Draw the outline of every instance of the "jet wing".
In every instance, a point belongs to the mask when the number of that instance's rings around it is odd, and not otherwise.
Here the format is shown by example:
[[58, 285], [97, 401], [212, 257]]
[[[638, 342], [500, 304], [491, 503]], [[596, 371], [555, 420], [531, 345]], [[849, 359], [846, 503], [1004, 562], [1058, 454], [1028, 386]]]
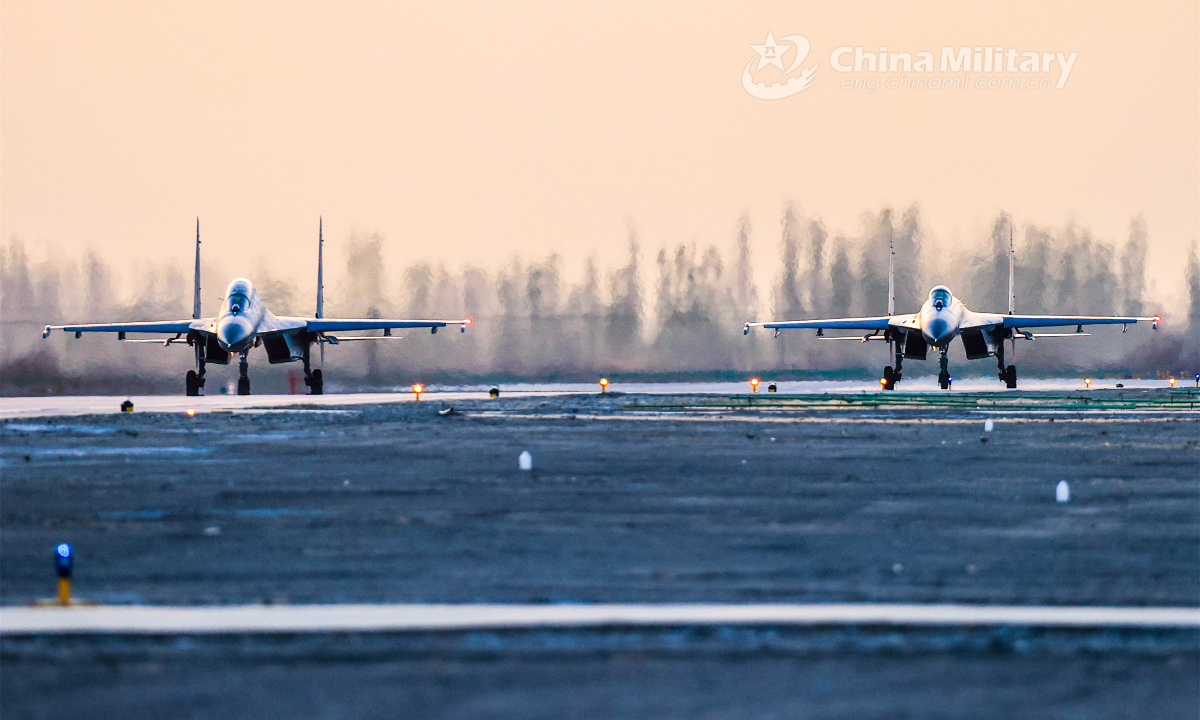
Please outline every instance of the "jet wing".
[[[465, 333], [466, 327], [472, 324], [472, 319], [454, 320], [410, 320], [388, 319], [322, 319], [308, 319], [304, 321], [307, 330], [320, 333], [342, 331], [383, 329], [416, 328], [431, 328], [434, 333], [437, 328], [458, 324]], [[280, 320], [290, 320], [293, 318], [280, 318]]]
[[82, 332], [153, 333], [187, 333], [192, 329], [204, 331], [213, 323], [211, 319], [165, 321], [109, 323], [70, 325], [47, 325], [43, 331], [42, 337], [46, 339], [52, 330], [62, 330], [66, 332], [74, 332], [77, 336]]
[[755, 323], [749, 322], [744, 325], [743, 332], [747, 335], [752, 327], [760, 327], [777, 330], [788, 329], [838, 329], [883, 330], [889, 327], [901, 327], [907, 329], [919, 328], [919, 323], [916, 314], [873, 317], [822, 319], [815, 320], [763, 322]]
[[1005, 315], [993, 313], [971, 313], [962, 324], [963, 329], [982, 327], [1024, 328], [1094, 325], [1103, 324], [1135, 324], [1139, 321], [1148, 322], [1156, 329], [1160, 318], [1156, 317], [1090, 316], [1013, 315]]
[[1139, 321], [1150, 322], [1155, 330], [1161, 318], [1157, 317], [1088, 316], [1052, 316], [1030, 315], [1006, 315], [1002, 317], [1004, 328], [1025, 327], [1043, 327], [1095, 325], [1100, 324], [1135, 324]]

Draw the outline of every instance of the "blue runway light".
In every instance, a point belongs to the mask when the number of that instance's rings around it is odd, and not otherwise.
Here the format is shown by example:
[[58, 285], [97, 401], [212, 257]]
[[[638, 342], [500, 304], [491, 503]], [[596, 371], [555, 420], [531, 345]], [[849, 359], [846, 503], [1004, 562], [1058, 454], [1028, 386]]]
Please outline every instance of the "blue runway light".
[[69, 578], [71, 574], [72, 564], [72, 549], [70, 545], [66, 543], [61, 543], [56, 546], [55, 562], [57, 573], [60, 578]]

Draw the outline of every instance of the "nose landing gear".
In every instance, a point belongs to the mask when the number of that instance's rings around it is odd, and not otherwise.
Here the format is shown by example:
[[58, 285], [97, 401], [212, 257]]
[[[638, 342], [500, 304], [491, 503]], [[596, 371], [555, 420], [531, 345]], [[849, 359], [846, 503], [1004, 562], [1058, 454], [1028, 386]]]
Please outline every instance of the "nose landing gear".
[[250, 381], [248, 377], [248, 368], [247, 351], [242, 351], [239, 355], [239, 377], [237, 391], [237, 395], [250, 395]]
[[938, 377], [939, 387], [944, 390], [950, 389], [951, 378], [948, 369], [948, 360], [947, 355], [948, 347], [939, 348], [940, 356], [939, 360], [940, 364], [940, 371]]

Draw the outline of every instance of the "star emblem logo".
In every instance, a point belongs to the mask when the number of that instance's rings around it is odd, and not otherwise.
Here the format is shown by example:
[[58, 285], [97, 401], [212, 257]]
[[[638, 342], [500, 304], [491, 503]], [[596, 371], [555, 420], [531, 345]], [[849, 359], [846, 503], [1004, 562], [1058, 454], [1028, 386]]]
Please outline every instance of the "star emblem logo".
[[[788, 35], [781, 38], [782, 43], [776, 42], [773, 33], [769, 31], [763, 44], [748, 46], [758, 55], [748, 62], [742, 73], [742, 84], [746, 91], [754, 97], [766, 100], [776, 100], [791, 96], [807, 88], [813, 84], [818, 63], [800, 71], [798, 75], [793, 74], [807, 58], [811, 49], [811, 43], [806, 37], [799, 35]], [[781, 81], [770, 83], [756, 81], [751, 73], [751, 69], [757, 60], [756, 71], [760, 71], [769, 65], [775, 66], [784, 75]], [[783, 56], [790, 51], [794, 51], [791, 62], [786, 68], [783, 63]]]
[[791, 49], [792, 45], [778, 45], [775, 40], [770, 30], [763, 45], [750, 45], [751, 49], [755, 51], [759, 56], [758, 64], [756, 70], [760, 70], [769, 65], [773, 65], [783, 72], [784, 66], [782, 62], [782, 56], [786, 51]]

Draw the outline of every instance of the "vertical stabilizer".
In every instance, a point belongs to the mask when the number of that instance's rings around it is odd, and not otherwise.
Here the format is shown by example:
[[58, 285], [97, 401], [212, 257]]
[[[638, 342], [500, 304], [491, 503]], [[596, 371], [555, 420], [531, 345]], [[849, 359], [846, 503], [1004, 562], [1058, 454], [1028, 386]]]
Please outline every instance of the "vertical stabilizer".
[[889, 275], [888, 280], [889, 284], [888, 297], [888, 316], [895, 315], [894, 300], [894, 244], [892, 230], [889, 226], [889, 267], [888, 271]]
[[200, 228], [199, 219], [197, 216], [196, 225], [196, 242], [195, 257], [194, 280], [193, 319], [200, 319], [202, 310], [201, 307], [201, 279], [200, 256]]
[[318, 258], [317, 290], [315, 318], [319, 319], [323, 317], [323, 219], [319, 218], [319, 235]]
[[1010, 316], [1015, 314], [1015, 285], [1014, 280], [1015, 250], [1013, 240], [1013, 232], [1010, 222], [1009, 274], [1008, 313]]

